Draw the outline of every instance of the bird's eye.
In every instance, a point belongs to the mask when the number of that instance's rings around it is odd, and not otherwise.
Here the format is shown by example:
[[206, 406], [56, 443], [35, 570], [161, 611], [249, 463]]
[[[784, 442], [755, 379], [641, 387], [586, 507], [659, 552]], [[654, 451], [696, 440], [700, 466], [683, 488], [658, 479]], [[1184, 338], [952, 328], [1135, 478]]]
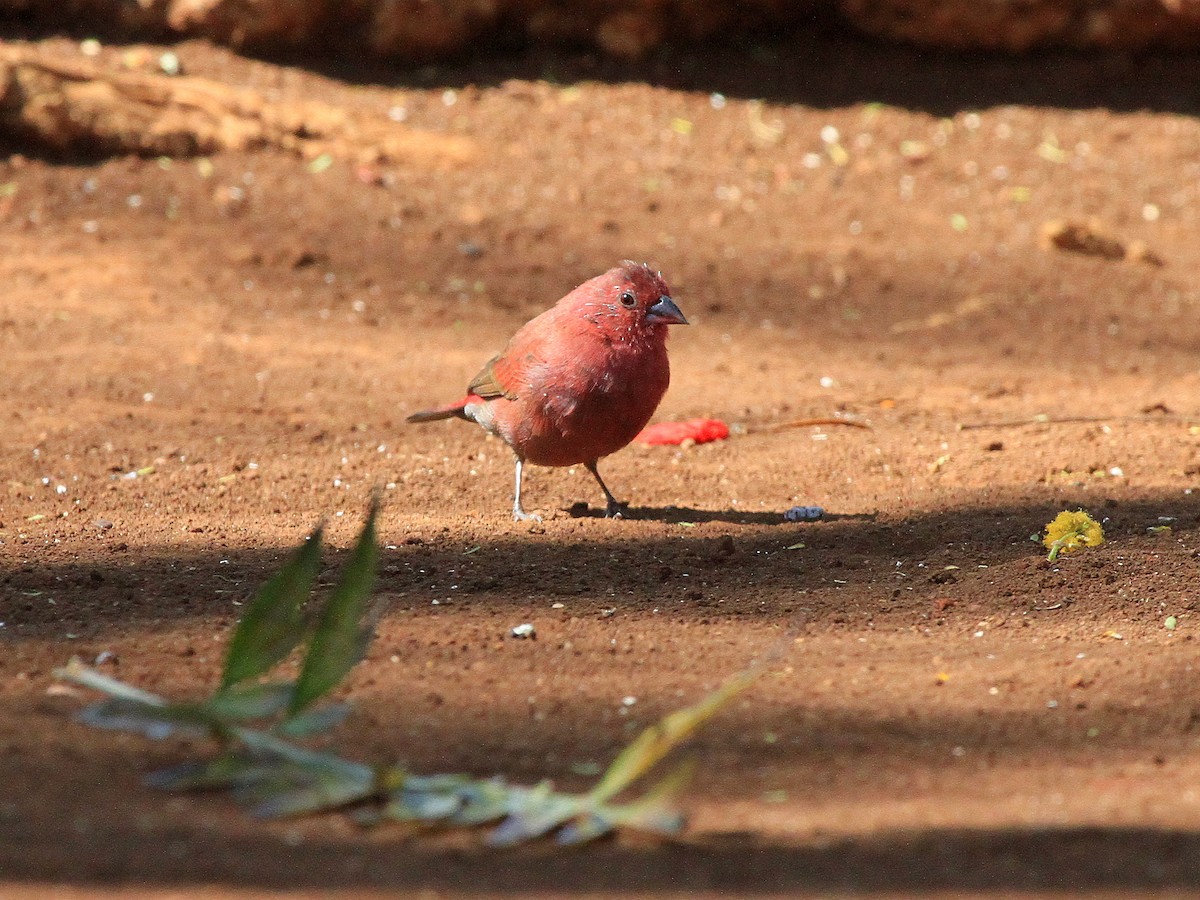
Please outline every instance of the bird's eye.
[[621, 295], [619, 299], [622, 306], [628, 308], [632, 308], [636, 306], [636, 298], [633, 292], [629, 291], [625, 291]]

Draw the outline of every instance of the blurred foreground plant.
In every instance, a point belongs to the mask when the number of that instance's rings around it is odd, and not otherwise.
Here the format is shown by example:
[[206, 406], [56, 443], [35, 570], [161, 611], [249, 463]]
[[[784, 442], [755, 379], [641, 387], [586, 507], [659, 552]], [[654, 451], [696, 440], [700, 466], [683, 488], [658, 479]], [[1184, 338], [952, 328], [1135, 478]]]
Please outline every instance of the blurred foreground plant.
[[[362, 825], [391, 821], [443, 827], [495, 825], [486, 838], [491, 845], [508, 846], [553, 833], [560, 844], [579, 844], [623, 827], [671, 836], [682, 829], [684, 820], [675, 803], [694, 767], [685, 761], [640, 795], [620, 803], [617, 798], [757, 677], [758, 669], [744, 671], [692, 706], [673, 712], [646, 730], [617, 756], [592, 790], [579, 794], [558, 793], [547, 780], [533, 787], [512, 785], [499, 776], [483, 779], [461, 774], [416, 775], [396, 766], [375, 767], [304, 747], [295, 741], [328, 730], [342, 721], [350, 708], [344, 703], [313, 705], [337, 686], [364, 656], [382, 607], [369, 603], [379, 554], [375, 530], [377, 507], [374, 503], [340, 580], [318, 611], [308, 605], [320, 563], [322, 530], [319, 526], [248, 606], [229, 643], [219, 687], [210, 699], [176, 703], [116, 680], [74, 659], [55, 676], [99, 691], [109, 697], [82, 710], [80, 720], [97, 727], [138, 732], [154, 739], [183, 735], [212, 738], [220, 750], [215, 757], [150, 774], [148, 784], [165, 790], [227, 789], [257, 817], [276, 818], [345, 809]], [[299, 647], [303, 657], [297, 677], [289, 681], [264, 679]]]

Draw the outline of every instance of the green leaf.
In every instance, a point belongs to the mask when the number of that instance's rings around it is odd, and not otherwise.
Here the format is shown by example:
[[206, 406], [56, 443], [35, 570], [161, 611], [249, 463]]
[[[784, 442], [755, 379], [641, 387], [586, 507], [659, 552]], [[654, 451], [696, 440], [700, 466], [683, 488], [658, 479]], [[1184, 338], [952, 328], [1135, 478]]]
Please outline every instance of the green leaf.
[[191, 762], [154, 772], [145, 777], [144, 782], [149, 786], [157, 789], [171, 791], [210, 790], [225, 788], [253, 781], [262, 777], [262, 763], [259, 759], [238, 753], [226, 753], [208, 762]]
[[596, 839], [613, 831], [615, 827], [614, 821], [597, 812], [590, 812], [565, 825], [557, 834], [555, 840], [560, 846], [576, 846]]
[[236, 685], [226, 689], [208, 701], [205, 705], [216, 716], [235, 721], [249, 720], [267, 717], [276, 714], [285, 708], [290, 698], [293, 687], [291, 682], [282, 682], [242, 686]]
[[162, 697], [134, 687], [100, 672], [82, 663], [78, 657], [73, 657], [66, 666], [55, 669], [52, 674], [59, 679], [73, 682], [82, 686], [88, 687], [116, 698], [131, 700], [150, 705], [167, 706], [168, 702]]
[[237, 753], [228, 753], [208, 763], [186, 765], [154, 773], [147, 780], [152, 786], [169, 790], [232, 788], [240, 802], [251, 807], [254, 815], [265, 818], [275, 818], [330, 809], [370, 797], [377, 792], [375, 773], [371, 767], [344, 760], [337, 756], [292, 745], [265, 732], [234, 726], [228, 734], [244, 746]]
[[195, 704], [154, 704], [127, 698], [113, 698], [88, 706], [78, 715], [79, 721], [94, 727], [140, 733], [153, 740], [162, 740], [174, 734], [201, 736], [219, 734], [224, 731], [223, 723], [203, 706]]
[[696, 771], [696, 759], [688, 759], [673, 769], [645, 793], [632, 802], [618, 806], [605, 806], [605, 812], [613, 826], [667, 834], [676, 834], [683, 828], [684, 818], [677, 805], [678, 798], [690, 783]]
[[378, 501], [373, 501], [367, 520], [340, 581], [321, 613], [314, 632], [288, 708], [288, 715], [293, 716], [336, 686], [363, 657], [372, 632], [371, 624], [363, 624], [375, 577], [379, 554], [375, 524], [378, 511]]
[[463, 805], [448, 821], [452, 824], [458, 826], [472, 827], [500, 819], [507, 814], [512, 804], [512, 788], [501, 776], [480, 780], [472, 780], [458, 791]]
[[533, 788], [513, 787], [509, 789], [509, 815], [487, 835], [486, 842], [493, 847], [506, 847], [540, 837], [557, 828], [580, 814], [583, 800], [578, 796], [555, 793], [547, 781]]
[[319, 526], [306, 542], [299, 547], [281, 570], [267, 582], [249, 605], [231, 639], [227, 652], [221, 687], [222, 692], [239, 682], [264, 674], [285, 658], [304, 636], [306, 625], [302, 609], [311, 591], [319, 568], [323, 528]]
[[461, 774], [445, 774], [426, 776], [409, 775], [401, 770], [393, 768], [382, 773], [382, 779], [394, 783], [388, 793], [388, 802], [380, 812], [379, 818], [400, 821], [420, 821], [467, 827], [471, 827], [498, 820], [507, 815], [512, 805], [513, 790], [502, 778], [477, 779]]
[[237, 792], [240, 801], [250, 806], [253, 816], [265, 819], [285, 818], [331, 810], [366, 799], [374, 793], [374, 779], [360, 779], [341, 772], [308, 770], [290, 767], [282, 767], [277, 773], [256, 783], [240, 787]]
[[370, 766], [346, 760], [332, 754], [309, 749], [289, 743], [267, 732], [243, 727], [234, 727], [229, 734], [242, 743], [248, 752], [263, 758], [275, 757], [286, 761], [301, 769], [317, 772], [329, 772], [351, 779], [373, 783], [375, 779], [375, 772]]
[[67, 666], [54, 670], [55, 677], [82, 685], [109, 695], [110, 699], [93, 704], [80, 712], [77, 719], [86, 724], [106, 729], [138, 732], [156, 741], [180, 732], [200, 736], [224, 733], [224, 723], [203, 704], [187, 703], [170, 703], [160, 696], [141, 690], [87, 666], [74, 657]]
[[647, 772], [669, 752], [688, 738], [695, 730], [752, 683], [762, 670], [751, 669], [734, 676], [717, 689], [692, 706], [671, 713], [644, 731], [618, 755], [599, 782], [587, 796], [590, 806], [597, 806], [609, 800]]
[[342, 722], [350, 712], [351, 706], [345, 703], [333, 703], [314, 709], [309, 709], [281, 723], [275, 730], [279, 734], [294, 738], [304, 738], [329, 730]]
[[450, 819], [459, 812], [463, 805], [463, 800], [456, 790], [448, 791], [404, 791], [392, 796], [385, 807], [384, 814], [388, 820], [398, 822], [420, 822], [428, 824]]
[[564, 846], [581, 844], [598, 838], [618, 828], [629, 828], [662, 835], [675, 835], [682, 830], [685, 820], [676, 803], [677, 798], [691, 780], [696, 769], [695, 760], [688, 760], [671, 771], [642, 796], [627, 804], [598, 806], [565, 826], [556, 837], [557, 843]]

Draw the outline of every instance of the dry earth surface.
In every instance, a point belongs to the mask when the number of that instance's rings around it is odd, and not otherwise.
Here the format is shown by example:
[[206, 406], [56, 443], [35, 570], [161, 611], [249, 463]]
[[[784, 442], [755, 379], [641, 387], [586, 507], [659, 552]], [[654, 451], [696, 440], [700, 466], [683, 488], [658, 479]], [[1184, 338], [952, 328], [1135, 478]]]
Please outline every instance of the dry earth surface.
[[[541, 54], [405, 73], [248, 60], [199, 42], [173, 46], [187, 73], [258, 91], [274, 103], [320, 102], [397, 128], [471, 143], [473, 156], [372, 164], [272, 150], [187, 160], [55, 158], [11, 142], [0, 166], [0, 623], [0, 893], [7, 897], [510, 896], [1183, 896], [1200, 892], [1199, 490], [1200, 486], [1200, 131], [1197, 59], [1052, 55], [1023, 60], [920, 55], [824, 35], [629, 64]], [[142, 775], [201, 748], [91, 731], [70, 720], [86, 697], [54, 690], [51, 670], [74, 655], [116, 654], [108, 669], [139, 686], [187, 697], [207, 690], [240, 605], [322, 515], [338, 548], [350, 544], [375, 485], [386, 485], [380, 590], [391, 602], [368, 658], [348, 683], [356, 711], [334, 740], [355, 758], [585, 787], [580, 766], [605, 763], [640, 728], [785, 641], [780, 665], [692, 742], [702, 773], [685, 800], [692, 825], [678, 844], [624, 838], [568, 854], [542, 846], [498, 854], [468, 838], [357, 830], [340, 816], [264, 826], [219, 797], [167, 798], [140, 786]], [[633, 446], [606, 461], [608, 482], [633, 505], [627, 520], [605, 521], [586, 471], [531, 470], [526, 503], [546, 515], [541, 529], [509, 521], [512, 462], [505, 446], [460, 422], [406, 428], [407, 413], [452, 398], [516, 327], [577, 283], [629, 256], [661, 267], [693, 326], [672, 331], [673, 384], [657, 418], [716, 416], [741, 426], [730, 440], [686, 449]], [[1107, 259], [1043, 247], [1044, 222], [1094, 218], [1123, 242], [1141, 241], [1165, 264]], [[1031, 538], [1057, 511], [1083, 507], [1104, 520], [1108, 542], [1050, 564]], [[53, 59], [77, 59], [77, 39], [9, 34]], [[781, 514], [796, 503], [824, 506], [825, 521], [791, 525]], [[841, 414], [872, 428], [772, 426]], [[116, 71], [130, 47], [104, 47], [97, 62]], [[536, 625], [536, 641], [508, 637], [524, 621]]]

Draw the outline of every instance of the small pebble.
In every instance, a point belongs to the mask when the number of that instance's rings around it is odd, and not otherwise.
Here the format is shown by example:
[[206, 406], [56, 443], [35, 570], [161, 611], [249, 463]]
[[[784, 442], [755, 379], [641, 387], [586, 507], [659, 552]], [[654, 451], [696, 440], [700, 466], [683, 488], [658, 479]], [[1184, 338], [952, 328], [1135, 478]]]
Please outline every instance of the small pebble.
[[795, 506], [784, 512], [784, 519], [789, 522], [812, 521], [820, 520], [825, 514], [825, 510], [819, 506]]
[[536, 639], [536, 633], [534, 625], [530, 623], [523, 623], [512, 628], [511, 633], [514, 638], [523, 639]]

